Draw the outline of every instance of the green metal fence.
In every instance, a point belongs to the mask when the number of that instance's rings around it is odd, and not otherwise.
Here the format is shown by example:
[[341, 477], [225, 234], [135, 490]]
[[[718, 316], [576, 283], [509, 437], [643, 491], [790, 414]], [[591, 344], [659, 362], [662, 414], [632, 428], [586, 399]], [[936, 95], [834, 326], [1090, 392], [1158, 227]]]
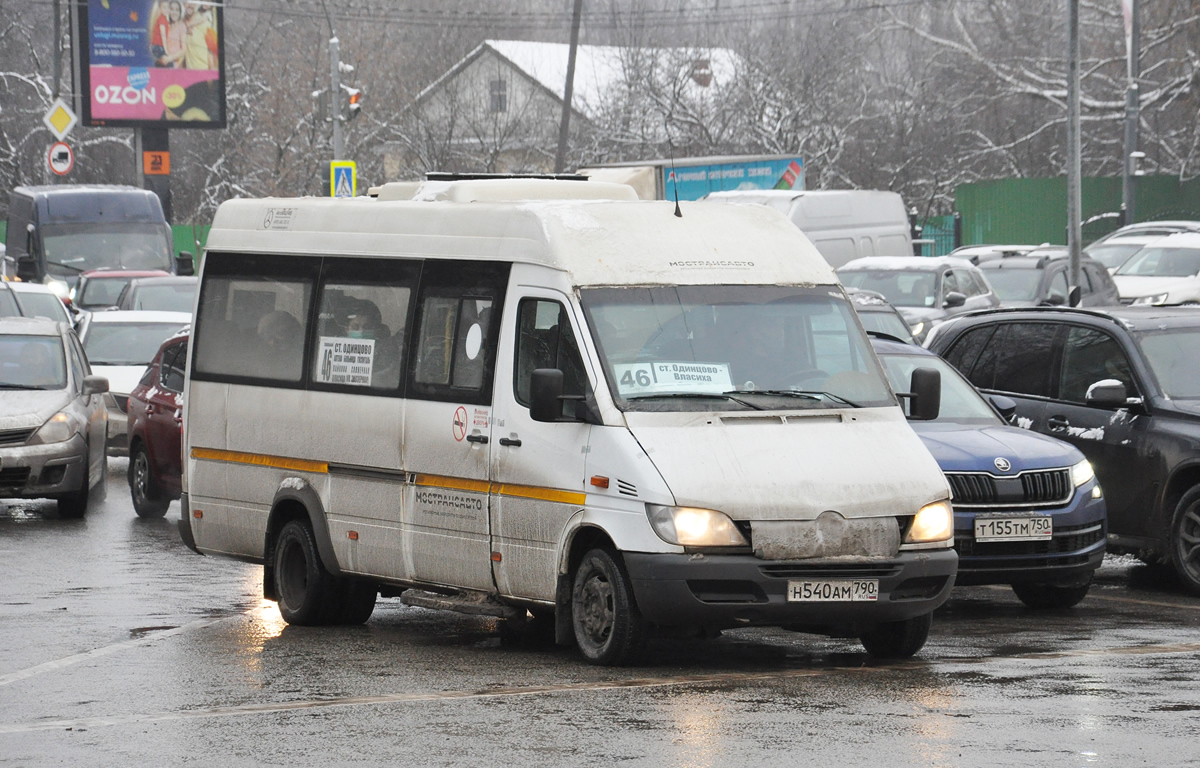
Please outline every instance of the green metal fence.
[[[1040, 179], [1010, 179], [959, 185], [955, 191], [955, 206], [963, 217], [963, 244], [1065, 244], [1067, 223], [1066, 177]], [[1136, 181], [1136, 221], [1176, 219], [1200, 220], [1200, 179], [1181, 182], [1177, 176], [1140, 176]], [[1118, 215], [1121, 204], [1121, 177], [1082, 179], [1081, 202], [1083, 219], [1092, 221], [1082, 231], [1085, 244], [1121, 226]]]

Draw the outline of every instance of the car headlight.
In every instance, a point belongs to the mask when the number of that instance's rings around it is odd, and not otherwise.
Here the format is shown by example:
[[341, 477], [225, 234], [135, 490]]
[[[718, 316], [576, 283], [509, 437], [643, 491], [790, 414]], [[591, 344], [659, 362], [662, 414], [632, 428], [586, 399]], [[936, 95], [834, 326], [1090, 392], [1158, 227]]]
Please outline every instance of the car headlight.
[[649, 520], [657, 535], [669, 543], [683, 546], [702, 547], [748, 546], [747, 541], [730, 518], [722, 512], [707, 509], [688, 507], [676, 507], [646, 504]]
[[45, 284], [53, 294], [54, 293], [59, 299], [68, 299], [71, 294], [71, 288], [65, 281], [46, 276]]
[[1071, 469], [1071, 477], [1075, 487], [1079, 487], [1087, 483], [1095, 477], [1094, 469], [1088, 460], [1086, 459], [1074, 465]]
[[34, 444], [50, 444], [63, 442], [73, 437], [76, 431], [68, 415], [64, 412], [59, 412], [49, 419], [34, 435], [29, 441]]
[[1161, 293], [1153, 295], [1136, 298], [1132, 301], [1132, 305], [1147, 305], [1158, 306], [1166, 304], [1169, 297], [1169, 293]]
[[939, 542], [953, 538], [953, 515], [951, 505], [947, 499], [924, 505], [916, 514], [904, 540], [904, 544], [915, 544]]
[[925, 329], [926, 325], [925, 322], [921, 321], [914, 324], [910, 326], [910, 330], [912, 335], [916, 338], [920, 338]]

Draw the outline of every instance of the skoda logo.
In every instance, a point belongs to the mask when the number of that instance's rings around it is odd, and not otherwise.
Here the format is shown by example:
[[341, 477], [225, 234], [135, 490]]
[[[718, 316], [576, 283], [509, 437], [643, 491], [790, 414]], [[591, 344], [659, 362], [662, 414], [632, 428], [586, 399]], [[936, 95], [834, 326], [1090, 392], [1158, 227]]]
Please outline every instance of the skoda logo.
[[1002, 457], [998, 457], [994, 460], [994, 464], [997, 469], [1002, 472], [1006, 472], [1011, 469], [1011, 465], [1010, 461]]

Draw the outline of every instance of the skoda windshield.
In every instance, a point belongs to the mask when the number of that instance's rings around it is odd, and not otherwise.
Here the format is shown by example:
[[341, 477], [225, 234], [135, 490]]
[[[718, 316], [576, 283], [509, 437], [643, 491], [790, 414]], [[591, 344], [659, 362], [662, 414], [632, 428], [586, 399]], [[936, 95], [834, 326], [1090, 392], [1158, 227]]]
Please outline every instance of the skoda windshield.
[[606, 369], [605, 373], [617, 406], [627, 410], [659, 411], [804, 409], [890, 406], [896, 404], [850, 304], [840, 292], [827, 287], [708, 285], [582, 289], [582, 302]]

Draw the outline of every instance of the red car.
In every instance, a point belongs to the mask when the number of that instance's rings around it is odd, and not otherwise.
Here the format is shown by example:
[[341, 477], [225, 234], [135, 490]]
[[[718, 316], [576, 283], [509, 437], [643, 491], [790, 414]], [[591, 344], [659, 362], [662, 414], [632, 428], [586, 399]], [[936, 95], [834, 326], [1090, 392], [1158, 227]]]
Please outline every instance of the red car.
[[121, 292], [134, 278], [161, 277], [172, 277], [170, 273], [160, 270], [117, 270], [101, 269], [85, 272], [80, 276], [78, 283], [71, 293], [71, 299], [76, 307], [83, 310], [92, 310], [113, 308], [117, 306]]
[[134, 508], [140, 518], [162, 517], [172, 501], [181, 496], [182, 448], [182, 400], [190, 329], [186, 327], [162, 344], [137, 385], [130, 394], [128, 402], [128, 434], [129, 460], [128, 477]]

